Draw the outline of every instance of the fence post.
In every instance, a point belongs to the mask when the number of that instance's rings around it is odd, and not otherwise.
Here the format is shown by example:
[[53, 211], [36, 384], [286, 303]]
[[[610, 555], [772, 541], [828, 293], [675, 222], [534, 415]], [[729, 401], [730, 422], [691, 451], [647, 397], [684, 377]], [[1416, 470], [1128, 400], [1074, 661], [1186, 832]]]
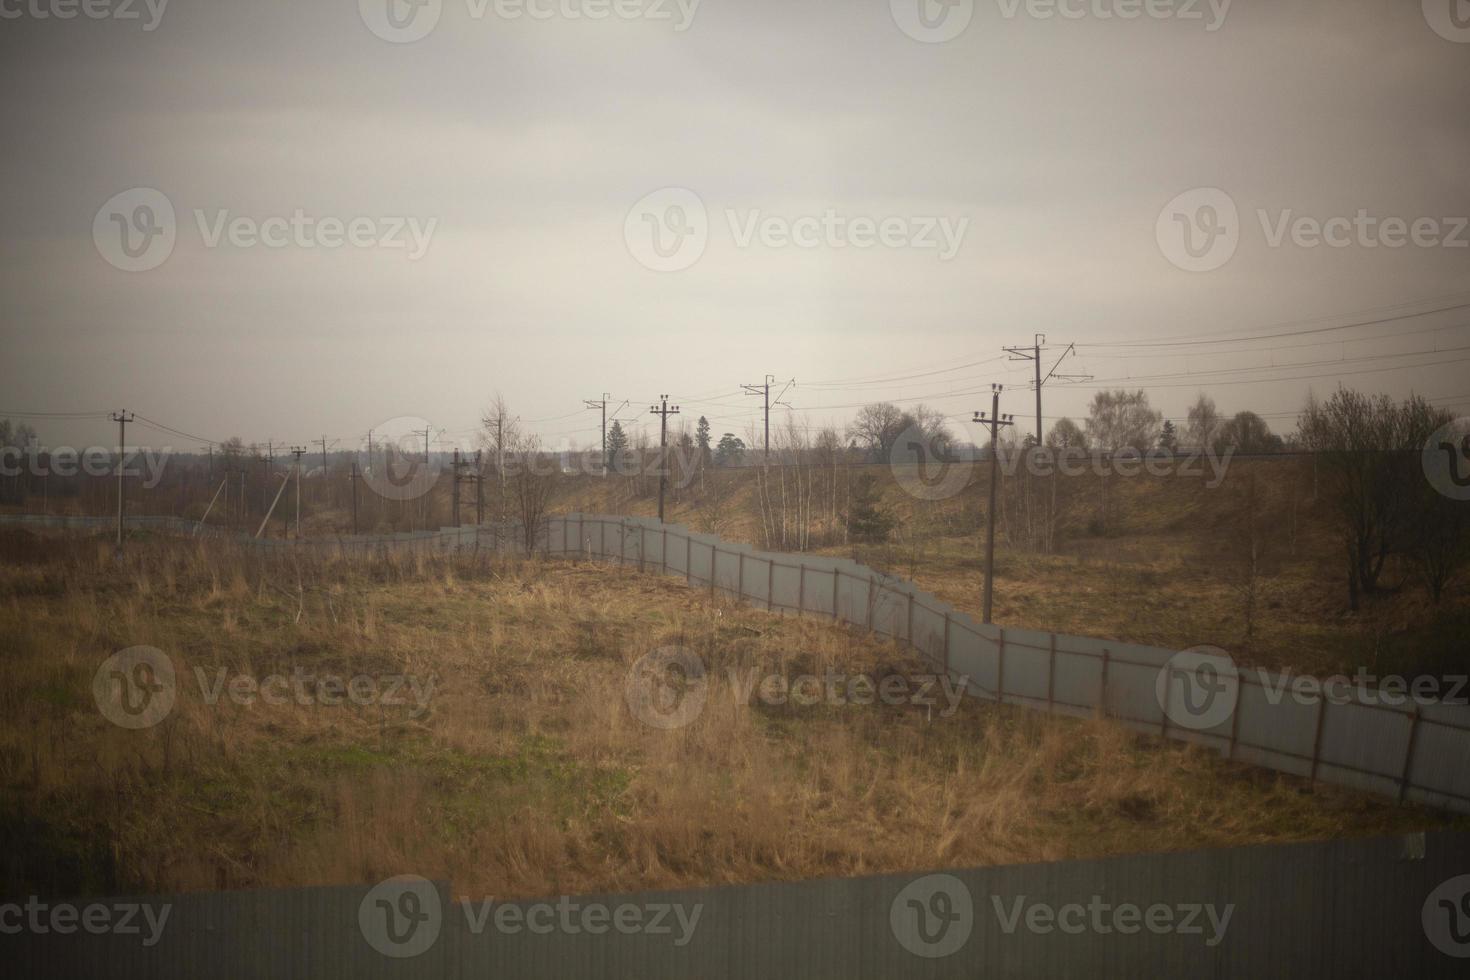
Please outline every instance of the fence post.
[[833, 568], [833, 622], [839, 621], [839, 615], [838, 610], [840, 590], [839, 583], [839, 578], [840, 572], [838, 568]]
[[1004, 628], [1000, 628], [998, 632], [998, 639], [997, 643], [998, 651], [997, 703], [1004, 704], [1005, 693], [1004, 689], [1005, 673], [1005, 637]]
[[1420, 722], [1420, 705], [1414, 701], [1413, 712], [1410, 719], [1410, 731], [1400, 780], [1399, 803], [1405, 802], [1411, 783], [1412, 765]]
[[1172, 698], [1172, 689], [1175, 672], [1173, 664], [1166, 664], [1165, 671], [1165, 696], [1162, 713], [1161, 726], [1161, 738], [1167, 738], [1169, 714]]
[[709, 582], [711, 599], [714, 600], [716, 593], [716, 588], [715, 584], [716, 580], [718, 548], [711, 544], [711, 559], [710, 578]]
[[950, 649], [951, 627], [951, 615], [950, 611], [946, 610], [944, 615], [943, 656], [943, 663], [947, 676], [950, 672]]
[[1051, 633], [1049, 643], [1048, 683], [1047, 692], [1047, 708], [1048, 714], [1054, 713], [1054, 695], [1056, 664], [1057, 638], [1055, 633]]
[[806, 569], [804, 563], [798, 563], [798, 570], [799, 577], [798, 582], [798, 618], [803, 618], [805, 611], [804, 605], [805, 587], [805, 573]]
[[661, 530], [661, 566], [663, 575], [667, 575], [668, 568], [667, 559], [667, 530], [664, 526]]
[[772, 611], [774, 607], [773, 601], [774, 595], [773, 591], [775, 562], [773, 558], [767, 558], [768, 571], [767, 612]]
[[1312, 762], [1310, 776], [1312, 782], [1317, 781], [1321, 741], [1327, 707], [1327, 697], [1319, 697], [1318, 705], [1319, 709], [1317, 716], [1316, 728], [1312, 753]]
[[686, 586], [692, 585], [692, 536], [686, 531], [685, 537], [686, 547]]
[[737, 554], [737, 585], [736, 594], [738, 599], [745, 600], [745, 595], [743, 585], [744, 552], [740, 550]]
[[1107, 715], [1107, 698], [1110, 649], [1104, 648], [1102, 657], [1100, 691], [1098, 709], [1105, 718]]
[[907, 601], [907, 615], [906, 640], [911, 647], [915, 647], [913, 636], [913, 619], [914, 597], [912, 591], [906, 593]]
[[1226, 758], [1233, 761], [1237, 745], [1241, 711], [1239, 697], [1237, 692], [1237, 701], [1231, 713], [1232, 720], [1230, 741]]

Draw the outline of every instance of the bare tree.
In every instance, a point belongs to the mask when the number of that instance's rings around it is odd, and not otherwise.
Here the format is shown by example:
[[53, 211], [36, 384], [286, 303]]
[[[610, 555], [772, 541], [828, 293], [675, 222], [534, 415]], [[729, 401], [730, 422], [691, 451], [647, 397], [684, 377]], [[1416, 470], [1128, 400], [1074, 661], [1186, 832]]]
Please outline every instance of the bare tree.
[[1358, 610], [1361, 595], [1379, 591], [1379, 582], [1388, 556], [1411, 548], [1418, 517], [1415, 504], [1422, 500], [1419, 455], [1429, 434], [1452, 418], [1449, 413], [1434, 409], [1418, 395], [1396, 405], [1386, 394], [1373, 397], [1341, 387], [1324, 404], [1310, 397], [1299, 423], [1301, 444], [1318, 455], [1323, 491], [1335, 509], [1346, 552], [1350, 609]]
[[1188, 419], [1184, 435], [1185, 444], [1194, 448], [1209, 449], [1215, 448], [1222, 422], [1213, 399], [1201, 392], [1193, 405], [1188, 411]]
[[1155, 445], [1158, 437], [1162, 414], [1150, 408], [1146, 392], [1139, 390], [1131, 392], [1119, 390], [1099, 391], [1094, 394], [1086, 427], [1088, 440], [1093, 448], [1108, 451], [1130, 448], [1143, 452]]

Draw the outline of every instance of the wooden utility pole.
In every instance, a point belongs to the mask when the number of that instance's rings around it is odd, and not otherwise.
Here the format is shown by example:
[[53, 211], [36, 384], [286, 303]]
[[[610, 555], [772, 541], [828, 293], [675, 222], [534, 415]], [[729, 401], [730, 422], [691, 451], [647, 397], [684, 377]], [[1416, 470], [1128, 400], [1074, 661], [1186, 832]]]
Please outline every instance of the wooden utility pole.
[[974, 422], [990, 425], [990, 464], [991, 468], [987, 522], [987, 536], [985, 558], [985, 581], [983, 611], [983, 622], [989, 625], [992, 621], [994, 570], [994, 551], [999, 464], [998, 449], [998, 428], [1014, 424], [1014, 415], [999, 415], [999, 399], [1003, 386], [992, 383], [992, 408], [990, 413], [975, 412]]
[[295, 473], [296, 489], [295, 493], [296, 525], [296, 537], [299, 541], [302, 536], [301, 509], [301, 490], [302, 458], [307, 451], [305, 446], [293, 446], [290, 451], [295, 458]]
[[660, 439], [658, 516], [660, 523], [664, 522], [664, 514], [665, 490], [667, 470], [666, 442], [667, 432], [667, 419], [669, 415], [679, 414], [679, 409], [677, 405], [670, 407], [668, 403], [668, 394], [660, 395], [661, 405], [651, 405], [650, 412], [661, 416]]
[[119, 444], [117, 468], [117, 510], [116, 547], [120, 552], [123, 542], [124, 502], [124, 474], [126, 454], [125, 449], [125, 425], [136, 417], [124, 410], [109, 415], [111, 420], [118, 422], [119, 426]]

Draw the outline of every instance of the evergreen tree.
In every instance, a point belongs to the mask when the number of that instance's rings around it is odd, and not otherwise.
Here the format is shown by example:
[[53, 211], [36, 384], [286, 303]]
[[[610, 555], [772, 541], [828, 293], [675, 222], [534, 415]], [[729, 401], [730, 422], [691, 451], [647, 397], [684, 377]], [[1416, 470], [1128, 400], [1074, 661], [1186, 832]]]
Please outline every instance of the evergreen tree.
[[847, 519], [849, 532], [853, 539], [862, 542], [875, 543], [885, 541], [896, 524], [896, 519], [882, 503], [881, 491], [876, 479], [872, 474], [864, 473], [852, 482]]
[[699, 449], [699, 457], [702, 464], [710, 459], [711, 447], [710, 426], [706, 417], [702, 416], [698, 420], [696, 429], [695, 442]]
[[1159, 447], [1171, 453], [1173, 453], [1177, 447], [1177, 433], [1176, 428], [1172, 420], [1165, 420], [1161, 432], [1158, 443]]
[[608, 457], [607, 464], [609, 469], [613, 469], [613, 462], [628, 448], [629, 440], [619, 421], [615, 419], [607, 435], [607, 449]]

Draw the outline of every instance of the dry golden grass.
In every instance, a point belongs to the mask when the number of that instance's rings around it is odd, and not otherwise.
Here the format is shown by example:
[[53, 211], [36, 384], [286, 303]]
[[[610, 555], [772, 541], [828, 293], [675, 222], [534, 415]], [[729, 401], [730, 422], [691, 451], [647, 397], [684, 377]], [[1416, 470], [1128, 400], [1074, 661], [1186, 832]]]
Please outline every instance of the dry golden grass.
[[[61, 550], [34, 550], [0, 568], [0, 621], [6, 682], [0, 692], [0, 821], [7, 892], [162, 891], [375, 881], [405, 871], [452, 880], [458, 894], [512, 896], [713, 884], [1058, 859], [1395, 831], [1451, 824], [1447, 816], [1229, 764], [1202, 750], [1133, 735], [1105, 721], [1078, 722], [968, 701], [948, 719], [918, 707], [742, 705], [730, 693], [727, 669], [874, 672], [905, 662], [900, 651], [869, 636], [717, 602], [670, 581], [590, 564], [415, 558], [365, 564], [269, 562], [216, 546], [142, 543], [117, 562], [104, 542], [73, 541]], [[193, 667], [259, 676], [301, 669], [343, 675], [412, 674], [437, 681], [429, 708], [205, 703], [194, 681]], [[91, 697], [93, 672], [115, 650], [150, 644], [170, 654], [181, 676], [178, 703], [165, 721], [145, 731], [123, 731], [102, 718]], [[637, 658], [664, 644], [696, 651], [712, 672], [707, 707], [689, 727], [665, 732], [638, 723], [624, 701], [624, 681]]]

